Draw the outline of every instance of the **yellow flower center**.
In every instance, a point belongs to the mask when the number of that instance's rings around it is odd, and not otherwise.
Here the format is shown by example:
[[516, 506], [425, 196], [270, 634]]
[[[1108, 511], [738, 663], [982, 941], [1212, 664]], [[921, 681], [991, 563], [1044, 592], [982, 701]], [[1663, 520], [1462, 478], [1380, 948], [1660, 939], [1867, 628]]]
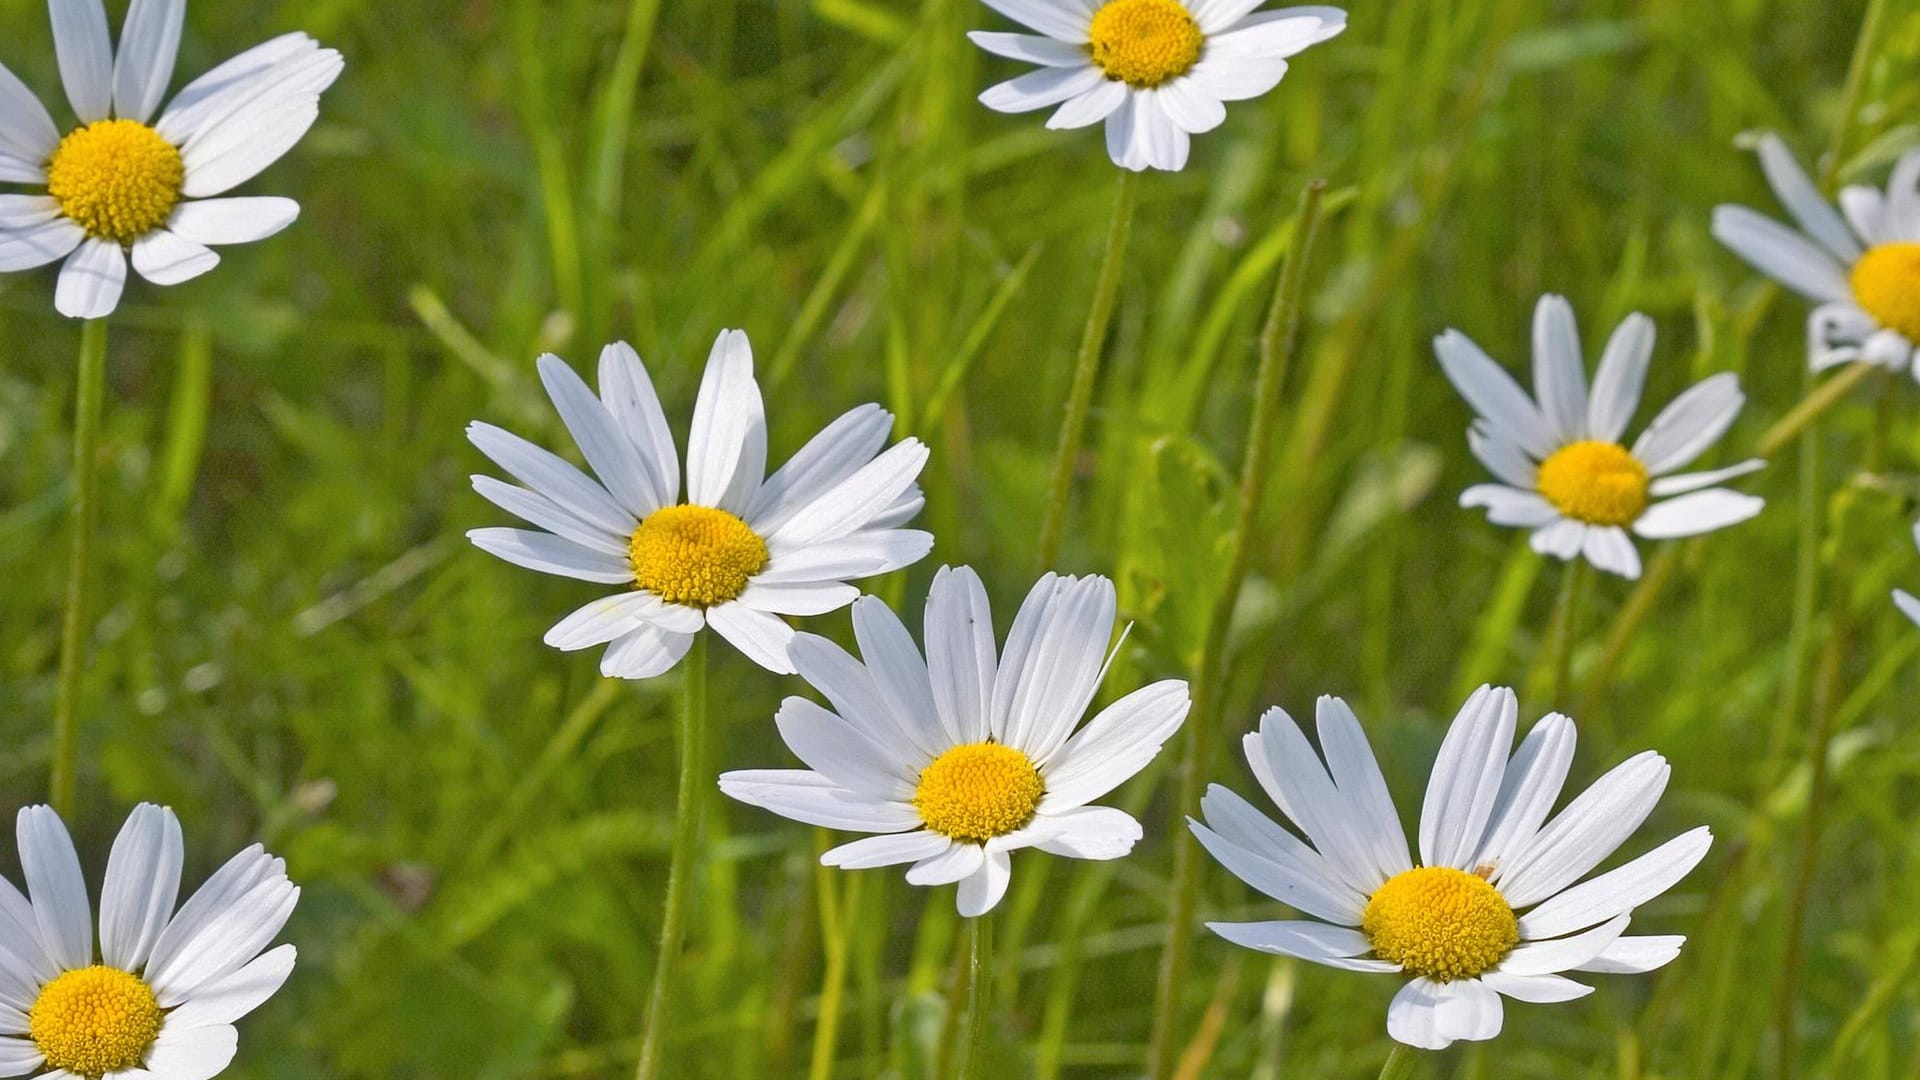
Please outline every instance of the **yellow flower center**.
[[1480, 876], [1447, 867], [1421, 867], [1397, 874], [1371, 896], [1363, 915], [1362, 926], [1378, 958], [1399, 964], [1409, 973], [1442, 982], [1475, 977], [1496, 966], [1518, 943], [1517, 918], [1500, 893]]
[[1143, 88], [1157, 87], [1188, 72], [1198, 60], [1205, 40], [1202, 31], [1180, 0], [1110, 0], [1094, 14], [1089, 27], [1089, 51], [1093, 60], [1109, 78]]
[[1648, 504], [1649, 475], [1645, 467], [1624, 448], [1612, 443], [1580, 441], [1562, 447], [1540, 465], [1537, 478], [1538, 492], [1567, 517], [1594, 525], [1621, 526], [1635, 522]]
[[140, 978], [119, 969], [99, 965], [66, 972], [44, 986], [29, 1013], [29, 1034], [50, 1068], [94, 1079], [110, 1072], [140, 1067], [160, 1030], [163, 1014], [153, 992]]
[[75, 129], [62, 140], [47, 163], [48, 193], [58, 201], [65, 216], [83, 227], [92, 238], [112, 240], [125, 245], [164, 225], [180, 199], [185, 170], [180, 151], [151, 127], [130, 119], [101, 120]]
[[702, 506], [681, 505], [662, 508], [643, 520], [630, 540], [630, 556], [636, 585], [671, 603], [705, 609], [735, 599], [744, 591], [751, 577], [765, 567], [770, 555], [764, 541], [739, 518], [725, 511]]
[[956, 840], [981, 843], [1024, 827], [1032, 819], [1045, 792], [1044, 782], [1031, 760], [1021, 751], [991, 741], [954, 747], [939, 756], [921, 772], [913, 802], [928, 829]]
[[1920, 341], [1920, 243], [1891, 243], [1873, 247], [1864, 253], [1851, 272], [1851, 285], [1856, 301], [1882, 326], [1896, 331], [1911, 341]]

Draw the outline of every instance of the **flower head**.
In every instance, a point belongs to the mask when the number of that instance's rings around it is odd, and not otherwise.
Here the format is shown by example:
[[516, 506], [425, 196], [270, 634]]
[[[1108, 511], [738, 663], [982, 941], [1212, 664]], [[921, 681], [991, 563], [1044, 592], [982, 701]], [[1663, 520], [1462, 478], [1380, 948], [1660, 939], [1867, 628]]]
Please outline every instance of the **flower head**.
[[897, 616], [880, 600], [865, 596], [852, 609], [860, 661], [824, 638], [800, 633], [789, 648], [798, 673], [831, 702], [831, 711], [798, 696], [786, 699], [776, 719], [783, 740], [809, 769], [732, 771], [719, 778], [722, 790], [735, 799], [817, 826], [878, 834], [834, 848], [821, 857], [825, 865], [856, 869], [911, 863], [906, 880], [922, 887], [959, 882], [958, 909], [971, 918], [996, 906], [1010, 881], [1012, 851], [1029, 847], [1077, 859], [1113, 859], [1126, 855], [1142, 835], [1140, 825], [1122, 810], [1088, 805], [1143, 769], [1184, 720], [1190, 704], [1185, 682], [1164, 680], [1126, 695], [1080, 727], [1105, 672], [1116, 607], [1114, 585], [1102, 577], [1040, 579], [1014, 620], [1004, 651], [996, 649], [986, 591], [971, 569], [941, 569], [925, 603], [925, 657]]
[[1436, 353], [1447, 376], [1479, 416], [1469, 430], [1470, 449], [1502, 482], [1471, 487], [1460, 497], [1462, 506], [1485, 506], [1493, 523], [1533, 529], [1532, 548], [1565, 560], [1582, 556], [1599, 569], [1637, 579], [1642, 565], [1627, 530], [1647, 539], [1663, 539], [1707, 532], [1745, 520], [1760, 512], [1764, 500], [1714, 486], [1763, 467], [1758, 459], [1710, 472], [1674, 475], [1713, 445], [1735, 420], [1745, 401], [1736, 375], [1725, 372], [1702, 381], [1666, 407], [1630, 448], [1621, 441], [1637, 409], [1654, 342], [1653, 324], [1641, 314], [1628, 317], [1610, 339], [1591, 388], [1587, 384], [1580, 340], [1571, 307], [1560, 297], [1546, 296], [1537, 305], [1532, 356], [1537, 402], [1468, 337], [1451, 329], [1435, 340]]
[[27, 270], [65, 258], [54, 298], [57, 311], [74, 318], [102, 318], [118, 307], [130, 254], [133, 268], [154, 285], [174, 285], [206, 273], [220, 261], [212, 247], [263, 240], [290, 225], [300, 209], [293, 200], [275, 197], [218, 198], [266, 169], [297, 144], [318, 116], [318, 99], [344, 69], [340, 54], [299, 33], [288, 34], [243, 53], [189, 84], [161, 111], [182, 32], [186, 0], [133, 0], [115, 52], [101, 0], [48, 0], [59, 67], [77, 124], [63, 133], [31, 91], [0, 65], [0, 182], [40, 186], [41, 194], [0, 194], [0, 272]]
[[103, 887], [96, 954], [93, 920], [79, 859], [61, 819], [47, 807], [27, 807], [18, 816], [18, 845], [30, 899], [0, 878], [0, 1075], [38, 1074], [95, 1079], [105, 1076], [181, 1080], [205, 1080], [224, 1070], [235, 1054], [238, 1036], [233, 1024], [270, 998], [291, 974], [297, 951], [289, 944], [264, 952], [289, 918], [301, 891], [288, 880], [283, 862], [255, 846], [239, 853], [175, 911], [184, 858], [180, 825], [170, 810], [145, 803], [133, 811], [112, 847]]
[[766, 424], [749, 343], [740, 331], [727, 331], [713, 346], [694, 411], [687, 455], [687, 501], [681, 502], [680, 457], [646, 369], [629, 345], [610, 345], [601, 353], [598, 396], [557, 356], [539, 358], [539, 376], [597, 480], [555, 455], [495, 426], [476, 422], [467, 431], [476, 447], [526, 486], [475, 475], [473, 485], [482, 496], [541, 529], [481, 528], [467, 534], [478, 547], [519, 566], [627, 590], [589, 603], [555, 625], [545, 637], [548, 645], [568, 651], [607, 645], [600, 670], [609, 677], [647, 679], [671, 669], [708, 625], [769, 671], [791, 673], [786, 646], [794, 632], [780, 616], [819, 615], [847, 606], [860, 594], [848, 581], [898, 570], [922, 558], [932, 548], [931, 534], [901, 528], [924, 503], [916, 479], [928, 457], [926, 446], [910, 438], [885, 449], [893, 418], [876, 405], [857, 407], [829, 425], [770, 477], [766, 475]]
[[1781, 139], [1769, 133], [1759, 141], [1759, 157], [1770, 187], [1798, 226], [1797, 230], [1746, 207], [1726, 204], [1715, 209], [1712, 226], [1715, 237], [1760, 272], [1816, 303], [1807, 325], [1809, 360], [1814, 371], [1863, 360], [1896, 371], [1911, 369], [1920, 337], [1920, 151], [1909, 152], [1896, 164], [1886, 191], [1866, 186], [1851, 186], [1840, 192], [1839, 211], [1822, 196]]
[[1306, 842], [1224, 787], [1212, 786], [1202, 802], [1205, 821], [1190, 824], [1205, 848], [1243, 882], [1312, 918], [1306, 920], [1208, 924], [1220, 936], [1245, 947], [1347, 970], [1399, 974], [1407, 978], [1388, 1010], [1388, 1031], [1399, 1042], [1428, 1050], [1499, 1034], [1503, 996], [1534, 1003], [1569, 1001], [1592, 991], [1563, 972], [1636, 973], [1658, 969], [1679, 955], [1683, 937], [1623, 937], [1633, 909], [1666, 892], [1703, 858], [1712, 840], [1707, 828], [1694, 829], [1611, 871], [1581, 882], [1645, 822], [1664, 790], [1671, 770], [1658, 753], [1641, 753], [1606, 774], [1549, 820], [1572, 762], [1576, 734], [1572, 722], [1558, 713], [1542, 719], [1510, 757], [1518, 709], [1512, 690], [1481, 687], [1462, 708], [1442, 743], [1425, 795], [1414, 862], [1391, 795], [1358, 720], [1342, 700], [1325, 696], [1318, 702], [1319, 755], [1285, 711], [1272, 709], [1242, 744], [1257, 780]]
[[1191, 135], [1212, 130], [1225, 120], [1224, 102], [1254, 98], [1274, 88], [1288, 69], [1286, 58], [1340, 34], [1347, 24], [1344, 11], [1319, 5], [1253, 12], [1263, 0], [985, 0], [990, 6], [1042, 35], [975, 31], [969, 37], [985, 51], [1041, 66], [1039, 70], [992, 87], [980, 96], [983, 103], [996, 111], [1015, 113], [1059, 106], [1046, 125], [1056, 129], [1078, 128], [1105, 121], [1109, 154], [1115, 164], [1136, 171], [1152, 168], [1177, 171], [1186, 165]]

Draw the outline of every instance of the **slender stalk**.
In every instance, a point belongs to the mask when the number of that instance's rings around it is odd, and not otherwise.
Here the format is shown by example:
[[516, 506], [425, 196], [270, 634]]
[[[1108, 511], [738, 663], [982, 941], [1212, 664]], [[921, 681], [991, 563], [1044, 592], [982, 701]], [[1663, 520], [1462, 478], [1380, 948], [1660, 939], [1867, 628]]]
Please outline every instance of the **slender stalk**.
[[707, 770], [704, 757], [707, 732], [707, 668], [708, 634], [701, 633], [694, 642], [684, 662], [685, 700], [680, 729], [681, 758], [676, 811], [676, 826], [664, 904], [659, 949], [646, 1013], [636, 1080], [652, 1080], [662, 1074], [673, 974], [684, 937], [688, 886], [695, 875], [701, 817], [706, 800]]
[[993, 976], [992, 967], [992, 920], [990, 915], [982, 915], [971, 920], [969, 928], [969, 990], [968, 1013], [962, 1080], [979, 1080], [986, 1075], [984, 1065], [986, 1034], [989, 1024]]
[[1379, 1074], [1378, 1080], [1407, 1080], [1416, 1073], [1419, 1052], [1403, 1044], [1395, 1043]]
[[1585, 560], [1577, 557], [1565, 564], [1559, 595], [1553, 610], [1548, 650], [1542, 673], [1545, 683], [1541, 704], [1549, 708], [1564, 708], [1569, 691], [1572, 654], [1580, 635], [1581, 615], [1588, 575]]
[[1041, 533], [1040, 562], [1042, 571], [1052, 568], [1059, 553], [1078, 459], [1132, 229], [1139, 175], [1129, 170], [1120, 170], [1105, 252], [1083, 334], [1050, 477], [1047, 505]]
[[816, 869], [825, 960], [819, 1009], [809, 1073], [810, 1080], [827, 1080], [832, 1076], [848, 971], [849, 932], [859, 917], [860, 884], [863, 879], [857, 874], [847, 875], [844, 899], [836, 892], [833, 876], [842, 872], [819, 865]]
[[1198, 811], [1224, 691], [1227, 636], [1248, 568], [1259, 510], [1270, 476], [1278, 413], [1299, 327], [1308, 263], [1318, 231], [1325, 181], [1314, 180], [1305, 187], [1297, 213], [1290, 252], [1277, 284], [1259, 343], [1260, 357], [1247, 445], [1240, 478], [1238, 513], [1224, 573], [1212, 612], [1195, 679], [1194, 704], [1185, 727], [1179, 772], [1180, 788], [1173, 821], [1175, 861], [1167, 936], [1162, 955], [1148, 1064], [1150, 1077], [1172, 1077], [1180, 1053], [1181, 1002], [1188, 980], [1201, 869], [1199, 848], [1185, 826], [1185, 818]]
[[107, 323], [97, 319], [83, 323], [78, 361], [75, 414], [73, 528], [54, 715], [50, 778], [50, 802], [56, 812], [71, 822], [76, 808], [78, 734], [82, 671], [87, 640], [89, 591], [98, 509], [99, 447], [106, 379]]

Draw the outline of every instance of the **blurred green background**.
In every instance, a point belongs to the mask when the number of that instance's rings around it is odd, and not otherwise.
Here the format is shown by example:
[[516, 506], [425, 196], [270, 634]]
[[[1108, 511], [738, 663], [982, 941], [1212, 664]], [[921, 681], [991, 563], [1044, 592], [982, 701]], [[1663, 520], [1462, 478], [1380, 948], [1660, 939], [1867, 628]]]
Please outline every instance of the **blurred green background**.
[[[555, 1078], [627, 1075], [651, 962], [672, 806], [674, 679], [616, 686], [539, 636], [592, 588], [520, 571], [470, 549], [461, 531], [504, 521], [466, 483], [487, 467], [460, 430], [481, 417], [562, 446], [531, 361], [551, 349], [584, 367], [614, 337], [640, 349], [682, 431], [706, 348], [721, 327], [744, 327], [756, 346], [777, 461], [844, 408], [878, 399], [935, 449], [925, 480], [934, 558], [879, 588], [910, 613], [941, 561], [981, 567], [1005, 624], [1030, 582], [1048, 456], [1116, 180], [1099, 138], [987, 112], [973, 97], [1018, 67], [980, 55], [963, 32], [1011, 27], [975, 0], [411, 0], [193, 5], [177, 82], [274, 33], [303, 28], [349, 59], [311, 137], [246, 191], [297, 196], [303, 220], [184, 288], [133, 285], [112, 329], [100, 576], [85, 712], [80, 846], [94, 875], [129, 804], [150, 798], [180, 811], [194, 880], [256, 836], [285, 857], [306, 895], [286, 935], [302, 952], [290, 987], [246, 1023], [235, 1077]], [[1535, 295], [1569, 294], [1591, 345], [1632, 309], [1660, 321], [1650, 402], [1723, 368], [1743, 373], [1751, 405], [1715, 460], [1732, 461], [1803, 395], [1802, 305], [1759, 284], [1707, 235], [1710, 207], [1731, 199], [1775, 211], [1741, 134], [1774, 128], [1809, 160], [1832, 142], [1864, 3], [1795, 0], [1410, 0], [1353, 7], [1349, 33], [1300, 57], [1275, 94], [1235, 107], [1182, 174], [1147, 176], [1062, 569], [1114, 575], [1135, 631], [1107, 693], [1191, 668], [1211, 602], [1250, 394], [1254, 336], [1303, 181], [1326, 176], [1334, 195], [1235, 648], [1218, 780], [1253, 793], [1234, 738], [1270, 703], [1306, 716], [1318, 693], [1346, 695], [1368, 725], [1407, 815], [1447, 718], [1478, 681], [1529, 683], [1560, 574], [1454, 499], [1484, 473], [1465, 451], [1467, 412], [1431, 362], [1429, 338], [1454, 325], [1521, 371]], [[1434, 1056], [1430, 1075], [1515, 1078], [1768, 1076], [1795, 853], [1808, 804], [1806, 679], [1786, 679], [1797, 560], [1811, 557], [1823, 607], [1855, 612], [1827, 711], [1837, 726], [1796, 1010], [1801, 1075], [1920, 1077], [1920, 874], [1910, 817], [1920, 799], [1915, 630], [1885, 602], [1890, 586], [1920, 587], [1911, 541], [1920, 396], [1907, 380], [1872, 379], [1822, 427], [1818, 500], [1797, 502], [1795, 451], [1745, 485], [1772, 500], [1764, 517], [1690, 547], [1638, 632], [1607, 641], [1632, 586], [1601, 580], [1575, 657], [1578, 784], [1645, 746], [1674, 760], [1673, 788], [1630, 854], [1700, 821], [1720, 837], [1706, 865], [1635, 919], [1636, 932], [1690, 935], [1677, 964], [1564, 1007], [1512, 1005], [1500, 1041]], [[850, 972], [834, 1075], [918, 1077], [941, 1011], [955, 926], [950, 890], [910, 890], [893, 870], [815, 877], [811, 831], [716, 797], [669, 1074], [689, 1078], [805, 1076], [826, 966]], [[1141, 1070], [1170, 864], [1166, 760], [1119, 794], [1149, 825], [1134, 859], [1098, 870], [1023, 854], [1003, 917], [998, 1076], [1127, 1077]], [[64, 564], [75, 327], [52, 314], [50, 273], [0, 278], [0, 808], [43, 799]], [[1272, 961], [1203, 936], [1183, 1033], [1201, 1032], [1209, 1077], [1364, 1077], [1379, 1069], [1392, 981]], [[1920, 12], [1895, 0], [1866, 66], [1840, 175], [1872, 182], [1919, 137]], [[717, 649], [714, 709], [724, 767], [787, 765], [770, 720], [780, 695], [802, 690]], [[0, 0], [0, 58], [65, 118], [43, 4]], [[1205, 912], [1276, 912], [1211, 866]]]

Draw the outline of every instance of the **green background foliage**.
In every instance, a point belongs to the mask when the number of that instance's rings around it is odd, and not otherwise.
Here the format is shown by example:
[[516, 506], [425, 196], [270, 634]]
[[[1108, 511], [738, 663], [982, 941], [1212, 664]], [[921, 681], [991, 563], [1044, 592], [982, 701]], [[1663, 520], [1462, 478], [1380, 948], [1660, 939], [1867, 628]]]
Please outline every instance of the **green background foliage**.
[[[631, 1069], [671, 831], [675, 678], [616, 686], [539, 635], [593, 592], [482, 556], [459, 534], [503, 519], [466, 486], [486, 465], [460, 432], [475, 417], [563, 446], [531, 361], [551, 349], [585, 369], [607, 339], [636, 345], [682, 430], [708, 344], [722, 327], [743, 326], [755, 343], [777, 461], [838, 411], [878, 399], [935, 449], [925, 480], [934, 558], [878, 588], [910, 614], [941, 561], [980, 567], [1005, 623], [1030, 582], [1048, 459], [1116, 178], [1099, 138], [987, 112], [974, 95], [1017, 67], [979, 54], [963, 31], [1008, 26], [976, 0], [415, 0], [193, 5], [181, 65], [193, 73], [275, 32], [303, 28], [349, 58], [311, 138], [247, 191], [296, 195], [303, 220], [180, 289], [133, 285], [112, 331], [100, 573], [85, 705], [80, 845], [94, 874], [132, 801], [169, 802], [186, 823], [191, 880], [256, 836], [285, 857], [306, 895], [287, 932], [303, 957], [290, 987], [246, 1023], [235, 1077], [617, 1077]], [[1251, 390], [1254, 339], [1302, 183], [1326, 176], [1331, 207], [1233, 646], [1222, 753], [1208, 774], [1252, 795], [1235, 740], [1272, 703], [1306, 716], [1322, 692], [1354, 703], [1410, 816], [1446, 719], [1479, 681], [1521, 685], [1527, 721], [1558, 573], [1453, 498], [1483, 475], [1464, 447], [1468, 413], [1431, 361], [1431, 335], [1457, 326], [1520, 371], [1536, 294], [1570, 295], [1591, 346], [1633, 309], [1659, 320], [1650, 402], [1719, 369], [1742, 372], [1751, 404], [1712, 464], [1734, 461], [1804, 394], [1802, 303], [1763, 286], [1707, 235], [1716, 202], [1774, 207], [1741, 135], [1774, 128], [1810, 160], [1832, 143], [1863, 5], [1795, 0], [1416, 0], [1355, 5], [1348, 34], [1301, 57], [1275, 94], [1235, 107], [1182, 174], [1147, 176], [1061, 569], [1115, 576], [1134, 632], [1106, 693], [1192, 668], [1213, 598]], [[1673, 787], [1629, 855], [1701, 821], [1720, 837], [1704, 866], [1635, 918], [1635, 932], [1690, 935], [1679, 962], [1566, 1007], [1512, 1005], [1500, 1041], [1434, 1056], [1429, 1075], [1527, 1078], [1767, 1076], [1798, 842], [1809, 811], [1808, 718], [1824, 705], [1836, 726], [1796, 1002], [1802, 1075], [1916, 1077], [1920, 886], [1912, 827], [1920, 752], [1909, 718], [1917, 634], [1885, 601], [1892, 585], [1920, 586], [1911, 540], [1918, 396], [1906, 380], [1871, 379], [1820, 428], [1816, 500], [1797, 498], [1798, 449], [1743, 485], [1771, 499], [1763, 518], [1681, 548], [1672, 583], [1635, 634], [1608, 643], [1632, 586], [1599, 581], [1574, 655], [1577, 784], [1647, 746], [1673, 759]], [[850, 972], [835, 1075], [919, 1077], [942, 1009], [956, 928], [950, 890], [910, 890], [893, 870], [815, 876], [820, 836], [716, 795], [674, 1031], [677, 1078], [805, 1075], [824, 966]], [[1144, 1057], [1170, 860], [1171, 776], [1165, 760], [1118, 794], [1149, 826], [1135, 858], [1101, 868], [1021, 854], [1002, 920], [996, 1075], [1136, 1076]], [[52, 314], [50, 273], [0, 279], [0, 801], [43, 799], [64, 564], [75, 327]], [[1221, 1077], [1365, 1077], [1380, 1067], [1392, 980], [1275, 962], [1203, 936], [1184, 1023]], [[1872, 182], [1915, 143], [1920, 13], [1890, 2], [1838, 175]], [[727, 768], [788, 765], [770, 721], [780, 695], [803, 690], [715, 648], [715, 758]], [[64, 117], [43, 5], [0, 0], [0, 57]], [[1795, 567], [1809, 557], [1823, 612], [1849, 612], [1829, 696], [1787, 675], [1827, 637], [1830, 614], [1792, 635]], [[1278, 910], [1210, 865], [1202, 910], [1271, 918]]]

